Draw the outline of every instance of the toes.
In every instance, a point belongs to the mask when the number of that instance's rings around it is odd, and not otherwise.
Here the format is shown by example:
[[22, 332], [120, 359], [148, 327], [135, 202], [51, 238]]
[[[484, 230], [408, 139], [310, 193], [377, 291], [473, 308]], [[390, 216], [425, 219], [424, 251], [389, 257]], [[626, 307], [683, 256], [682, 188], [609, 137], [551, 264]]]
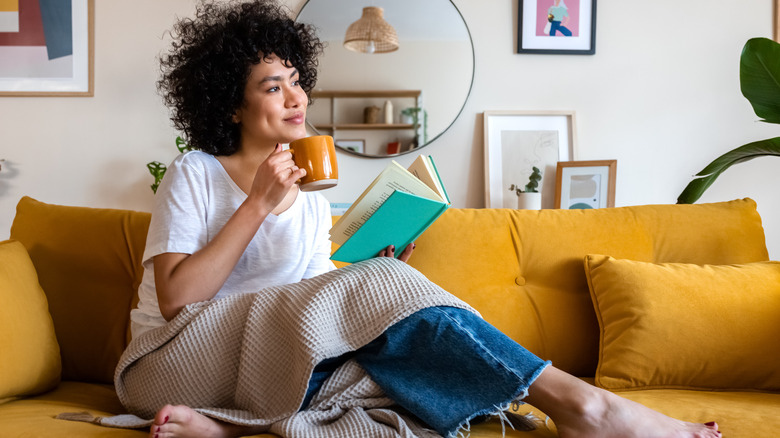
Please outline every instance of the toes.
[[156, 413], [153, 423], [154, 425], [159, 426], [166, 424], [170, 420], [170, 416], [175, 407], [170, 405], [166, 405]]

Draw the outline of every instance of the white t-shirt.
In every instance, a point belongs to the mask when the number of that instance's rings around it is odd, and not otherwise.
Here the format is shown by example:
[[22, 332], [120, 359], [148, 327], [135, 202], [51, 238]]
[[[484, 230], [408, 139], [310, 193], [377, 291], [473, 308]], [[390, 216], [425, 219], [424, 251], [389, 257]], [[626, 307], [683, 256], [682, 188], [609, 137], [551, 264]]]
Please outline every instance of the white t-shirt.
[[[193, 253], [204, 247], [221, 229], [247, 196], [235, 183], [215, 157], [201, 151], [191, 151], [177, 157], [169, 167], [157, 191], [143, 261], [144, 272], [139, 291], [139, 306], [131, 312], [131, 330], [134, 337], [145, 331], [166, 324], [159, 308], [155, 287], [152, 257], [164, 253]], [[331, 224], [330, 204], [320, 193], [299, 192], [292, 206], [279, 215], [269, 214], [246, 249], [215, 299], [221, 298], [231, 294], [256, 292], [266, 287], [297, 282], [336, 269], [329, 258], [331, 249], [328, 234]]]

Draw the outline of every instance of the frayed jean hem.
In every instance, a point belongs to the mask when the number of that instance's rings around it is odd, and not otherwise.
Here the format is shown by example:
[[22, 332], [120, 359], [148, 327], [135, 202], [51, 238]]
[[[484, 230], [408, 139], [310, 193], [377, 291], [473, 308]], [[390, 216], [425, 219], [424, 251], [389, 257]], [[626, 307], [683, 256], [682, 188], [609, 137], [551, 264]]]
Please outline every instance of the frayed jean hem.
[[551, 361], [546, 361], [536, 370], [528, 380], [527, 384], [521, 385], [516, 394], [506, 401], [489, 408], [479, 411], [471, 415], [459, 424], [457, 428], [446, 435], [447, 438], [454, 438], [469, 437], [471, 429], [471, 423], [475, 418], [482, 417], [498, 417], [501, 422], [502, 428], [502, 436], [506, 436], [506, 424], [515, 429], [511, 422], [506, 417], [505, 412], [509, 410], [514, 403], [524, 404], [523, 400], [528, 396], [528, 391], [530, 387], [543, 371], [552, 365]]

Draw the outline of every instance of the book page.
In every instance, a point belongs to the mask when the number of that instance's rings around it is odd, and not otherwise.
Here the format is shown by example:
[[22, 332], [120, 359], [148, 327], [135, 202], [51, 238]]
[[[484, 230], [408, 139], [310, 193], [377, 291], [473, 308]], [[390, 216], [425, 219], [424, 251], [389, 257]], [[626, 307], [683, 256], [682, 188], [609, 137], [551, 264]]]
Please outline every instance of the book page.
[[335, 243], [341, 245], [382, 205], [393, 192], [397, 190], [413, 194], [430, 199], [443, 202], [437, 193], [393, 160], [369, 186], [336, 223], [330, 230], [330, 240]]
[[432, 166], [431, 160], [430, 156], [425, 155], [421, 155], [409, 166], [408, 170], [419, 179], [438, 194], [441, 199], [445, 202], [449, 202], [448, 198], [439, 178], [438, 174]]

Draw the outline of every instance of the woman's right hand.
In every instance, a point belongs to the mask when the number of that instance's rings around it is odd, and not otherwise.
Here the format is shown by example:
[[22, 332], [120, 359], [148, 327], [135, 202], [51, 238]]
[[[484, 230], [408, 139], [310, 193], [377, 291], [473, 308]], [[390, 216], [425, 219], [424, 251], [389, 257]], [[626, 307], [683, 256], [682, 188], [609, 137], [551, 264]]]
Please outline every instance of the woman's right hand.
[[159, 305], [162, 315], [166, 320], [170, 320], [187, 304], [211, 299], [218, 293], [233, 270], [263, 221], [285, 198], [293, 184], [307, 173], [293, 164], [291, 152], [283, 151], [278, 144], [272, 154], [258, 166], [247, 200], [237, 209], [219, 232], [202, 248], [193, 254], [175, 253], [164, 253], [154, 257], [155, 280]]
[[280, 144], [277, 144], [276, 148], [258, 168], [249, 194], [250, 199], [261, 204], [267, 212], [271, 212], [282, 202], [294, 183], [306, 175], [306, 170], [296, 166], [292, 158], [292, 153], [282, 149]]

